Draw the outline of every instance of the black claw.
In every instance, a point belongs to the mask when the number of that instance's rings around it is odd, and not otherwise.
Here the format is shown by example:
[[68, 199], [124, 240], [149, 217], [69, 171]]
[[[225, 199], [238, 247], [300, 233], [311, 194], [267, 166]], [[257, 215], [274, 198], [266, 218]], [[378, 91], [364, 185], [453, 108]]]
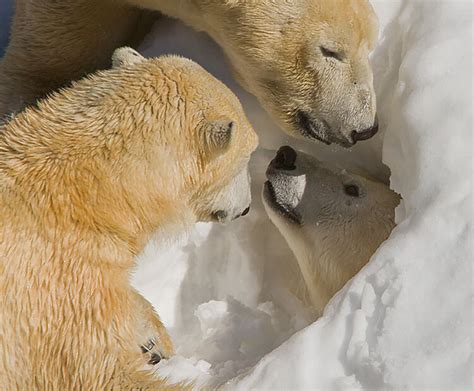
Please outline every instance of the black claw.
[[153, 340], [149, 340], [147, 344], [145, 345], [141, 345], [140, 347], [143, 354], [147, 353], [148, 352], [153, 349], [154, 345], [155, 347], [155, 342]]

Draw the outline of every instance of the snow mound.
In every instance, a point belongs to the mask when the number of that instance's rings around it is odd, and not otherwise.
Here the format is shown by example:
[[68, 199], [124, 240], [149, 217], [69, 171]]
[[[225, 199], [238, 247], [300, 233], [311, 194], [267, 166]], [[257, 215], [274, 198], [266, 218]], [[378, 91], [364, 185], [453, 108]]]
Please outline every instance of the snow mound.
[[[381, 41], [373, 56], [381, 134], [349, 151], [292, 140], [279, 131], [255, 100], [239, 88], [232, 79], [220, 51], [210, 39], [174, 21], [160, 21], [141, 48], [145, 54], [179, 53], [197, 61], [235, 91], [261, 138], [261, 145], [251, 162], [254, 204], [250, 215], [226, 226], [200, 224], [187, 236], [175, 243], [159, 248], [152, 241], [143, 253], [133, 283], [155, 306], [170, 330], [176, 344], [178, 356], [157, 365], [157, 372], [175, 382], [190, 377], [198, 379], [196, 384], [213, 386], [225, 384], [228, 389], [392, 389], [411, 388], [470, 389], [472, 385], [472, 236], [473, 230], [472, 151], [472, 4], [468, 1], [379, 1], [373, 2], [381, 21]], [[282, 238], [266, 217], [259, 196], [265, 168], [276, 148], [284, 143], [350, 167], [361, 167], [381, 178], [388, 178], [388, 172], [382, 161], [391, 169], [390, 184], [404, 198], [396, 213], [397, 227], [373, 257], [370, 263], [330, 301], [322, 318], [311, 324], [311, 315], [286, 288], [285, 282], [295, 274], [293, 256]]]

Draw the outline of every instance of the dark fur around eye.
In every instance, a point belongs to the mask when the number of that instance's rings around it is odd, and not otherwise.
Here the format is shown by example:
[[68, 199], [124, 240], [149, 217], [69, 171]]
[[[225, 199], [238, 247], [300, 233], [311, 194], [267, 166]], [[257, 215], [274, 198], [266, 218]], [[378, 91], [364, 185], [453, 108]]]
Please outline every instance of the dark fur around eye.
[[320, 49], [324, 57], [333, 58], [334, 58], [339, 61], [342, 61], [342, 56], [341, 54], [321, 46]]
[[359, 188], [357, 185], [351, 184], [349, 185], [345, 185], [344, 188], [344, 192], [348, 195], [352, 197], [359, 197], [360, 193]]

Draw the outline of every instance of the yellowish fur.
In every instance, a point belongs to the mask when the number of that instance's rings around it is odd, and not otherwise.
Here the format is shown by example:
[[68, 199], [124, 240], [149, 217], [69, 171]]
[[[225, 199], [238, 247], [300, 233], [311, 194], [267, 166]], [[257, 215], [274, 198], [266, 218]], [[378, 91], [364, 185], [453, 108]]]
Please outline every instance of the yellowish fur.
[[[12, 31], [12, 41], [0, 66], [0, 116], [16, 111], [48, 92], [92, 70], [106, 66], [114, 48], [121, 45], [135, 28], [135, 23], [138, 17], [135, 6], [158, 11], [179, 19], [199, 30], [207, 32], [224, 50], [239, 82], [258, 98], [261, 104], [289, 134], [348, 146], [353, 143], [353, 132], [362, 132], [374, 124], [376, 105], [368, 54], [375, 44], [377, 35], [377, 19], [367, 0], [300, 0], [296, 1], [244, 0], [213, 1], [205, 0], [61, 0], [19, 0]], [[304, 128], [300, 114], [305, 114], [313, 124], [314, 132]], [[340, 61], [323, 55], [322, 47], [340, 54]]]
[[[140, 348], [152, 337], [165, 357], [172, 354], [173, 349], [166, 331], [149, 303], [129, 285], [129, 275], [135, 264], [135, 257], [154, 231], [178, 233], [198, 220], [212, 220], [212, 200], [247, 163], [257, 139], [237, 100], [230, 91], [193, 62], [177, 57], [165, 57], [145, 61], [98, 73], [40, 101], [37, 108], [29, 108], [0, 128], [0, 293], [2, 300], [0, 322], [0, 388], [8, 390], [104, 390], [115, 389], [140, 390], [174, 388], [155, 376]], [[206, 142], [214, 120], [231, 119], [234, 124], [229, 142], [218, 151]]]
[[127, 44], [137, 44], [142, 40], [155, 18], [146, 13], [117, 0], [63, 0], [59, 2], [46, 0], [16, 0], [14, 17], [12, 22], [10, 42], [4, 57], [0, 61], [0, 117], [16, 112], [52, 91], [95, 70], [109, 68], [112, 52], [118, 47]]

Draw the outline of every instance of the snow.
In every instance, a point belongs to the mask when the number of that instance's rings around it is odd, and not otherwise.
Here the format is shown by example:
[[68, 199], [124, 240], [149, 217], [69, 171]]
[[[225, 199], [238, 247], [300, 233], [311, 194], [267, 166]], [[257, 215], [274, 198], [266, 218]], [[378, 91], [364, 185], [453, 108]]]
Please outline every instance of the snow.
[[[472, 204], [472, 5], [470, 1], [373, 1], [381, 23], [380, 43], [373, 55], [373, 60], [381, 134], [348, 150], [292, 140], [276, 127], [254, 99], [236, 85], [219, 49], [209, 38], [171, 20], [159, 22], [140, 48], [147, 55], [178, 53], [197, 61], [235, 91], [260, 136], [261, 145], [251, 161], [253, 208], [249, 215], [226, 226], [201, 224], [177, 242], [160, 247], [152, 241], [140, 257], [133, 284], [154, 304], [175, 341], [178, 356], [157, 365], [157, 373], [174, 381], [196, 377], [198, 385], [225, 385], [229, 389], [455, 389], [472, 388]], [[264, 171], [276, 148], [285, 143], [353, 169], [360, 166], [382, 179], [390, 174], [382, 162], [391, 169], [390, 184], [404, 198], [396, 213], [397, 226], [390, 237], [378, 250], [368, 265], [331, 300], [321, 318], [313, 323], [310, 312], [288, 291], [288, 279], [298, 278], [294, 258], [283, 239], [265, 215], [260, 199]]]

